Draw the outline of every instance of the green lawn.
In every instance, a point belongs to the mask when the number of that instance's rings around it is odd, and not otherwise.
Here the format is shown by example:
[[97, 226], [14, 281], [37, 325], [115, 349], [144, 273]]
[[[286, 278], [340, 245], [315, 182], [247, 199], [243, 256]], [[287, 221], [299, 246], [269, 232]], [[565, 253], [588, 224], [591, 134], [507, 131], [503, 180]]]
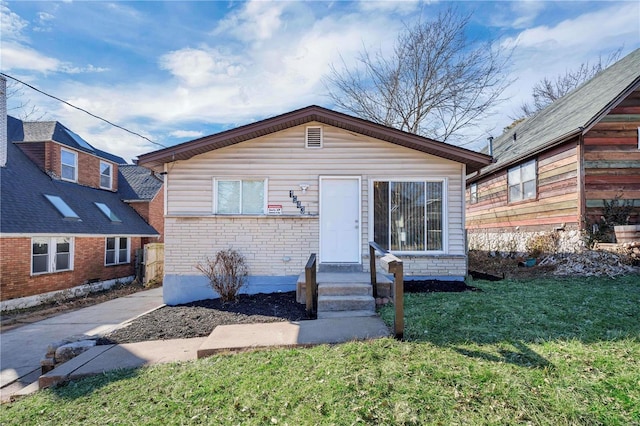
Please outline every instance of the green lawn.
[[[284, 424], [295, 425], [320, 424], [535, 424], [640, 425], [640, 276], [613, 279], [598, 279], [474, 282], [483, 292], [406, 295], [405, 342], [390, 339], [306, 349], [273, 350], [214, 357], [194, 362], [158, 366], [132, 371], [121, 371], [68, 384], [0, 407], [0, 425], [54, 424]], [[382, 315], [389, 322], [393, 309], [384, 308]]]

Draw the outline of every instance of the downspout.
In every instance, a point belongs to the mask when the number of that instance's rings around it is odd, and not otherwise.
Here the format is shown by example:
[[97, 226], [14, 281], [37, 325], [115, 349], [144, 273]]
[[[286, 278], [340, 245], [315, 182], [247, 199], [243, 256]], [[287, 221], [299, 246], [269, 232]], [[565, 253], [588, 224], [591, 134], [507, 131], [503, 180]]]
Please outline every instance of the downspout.
[[[577, 220], [579, 230], [585, 230], [586, 220], [586, 204], [585, 181], [584, 156], [584, 132], [583, 130], [578, 138], [577, 155], [577, 189], [578, 193]], [[584, 130], [584, 128], [580, 129]]]

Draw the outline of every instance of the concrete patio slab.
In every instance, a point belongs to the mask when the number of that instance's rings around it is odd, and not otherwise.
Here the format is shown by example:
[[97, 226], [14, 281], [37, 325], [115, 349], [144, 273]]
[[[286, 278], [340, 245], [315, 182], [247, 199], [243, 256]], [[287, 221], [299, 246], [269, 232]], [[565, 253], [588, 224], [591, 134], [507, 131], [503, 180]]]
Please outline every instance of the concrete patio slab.
[[223, 352], [234, 352], [269, 347], [294, 347], [341, 343], [358, 340], [366, 340], [390, 336], [390, 330], [379, 317], [375, 316], [368, 317], [338, 318], [312, 320], [308, 321], [229, 325], [216, 327], [198, 350], [198, 359]]

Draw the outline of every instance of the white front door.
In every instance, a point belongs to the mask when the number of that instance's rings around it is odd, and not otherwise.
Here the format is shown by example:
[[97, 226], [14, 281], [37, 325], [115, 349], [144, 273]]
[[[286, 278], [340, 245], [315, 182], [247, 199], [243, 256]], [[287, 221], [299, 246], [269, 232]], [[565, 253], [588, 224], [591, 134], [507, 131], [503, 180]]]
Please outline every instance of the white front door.
[[360, 194], [360, 177], [320, 177], [320, 263], [361, 263], [361, 235], [360, 212], [361, 199]]

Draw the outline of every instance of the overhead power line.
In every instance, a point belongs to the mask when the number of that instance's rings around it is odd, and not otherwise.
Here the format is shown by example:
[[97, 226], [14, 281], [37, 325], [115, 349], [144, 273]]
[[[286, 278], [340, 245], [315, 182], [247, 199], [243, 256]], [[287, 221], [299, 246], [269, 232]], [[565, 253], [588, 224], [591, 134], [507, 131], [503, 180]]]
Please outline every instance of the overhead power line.
[[13, 80], [37, 92], [54, 99], [67, 105], [73, 108], [83, 112], [112, 126], [144, 139], [148, 141], [153, 144], [166, 148], [167, 146], [160, 143], [156, 142], [145, 136], [114, 123], [104, 118], [90, 112], [80, 107], [74, 105], [62, 99], [41, 90], [31, 85], [5, 73], [1, 72], [0, 71], [0, 75]]

